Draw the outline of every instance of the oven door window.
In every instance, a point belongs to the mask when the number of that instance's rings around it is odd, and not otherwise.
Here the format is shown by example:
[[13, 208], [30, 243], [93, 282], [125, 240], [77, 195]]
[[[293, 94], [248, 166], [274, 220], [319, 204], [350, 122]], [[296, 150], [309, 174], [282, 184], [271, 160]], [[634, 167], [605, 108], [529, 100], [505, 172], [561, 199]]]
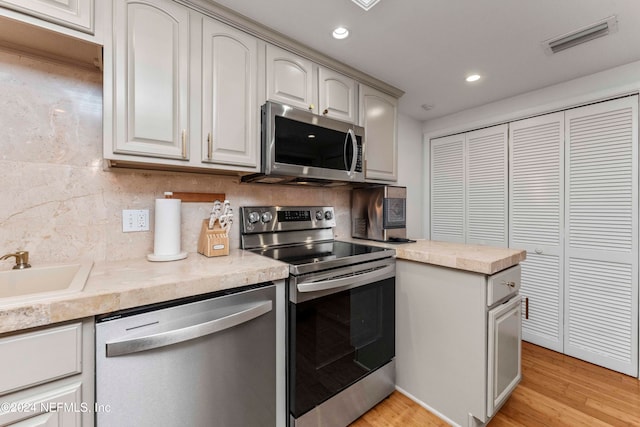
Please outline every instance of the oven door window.
[[290, 363], [289, 367], [290, 395], [290, 408], [293, 415], [297, 418], [366, 375], [387, 363], [395, 356], [395, 278], [390, 278], [378, 282], [297, 304], [290, 303]]

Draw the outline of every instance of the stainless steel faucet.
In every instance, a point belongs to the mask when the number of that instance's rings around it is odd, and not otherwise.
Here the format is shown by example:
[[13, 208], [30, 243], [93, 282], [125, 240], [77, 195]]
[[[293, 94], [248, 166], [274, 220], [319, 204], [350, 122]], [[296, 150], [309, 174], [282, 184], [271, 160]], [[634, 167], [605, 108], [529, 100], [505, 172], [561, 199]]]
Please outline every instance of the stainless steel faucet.
[[32, 266], [28, 263], [29, 259], [29, 251], [17, 251], [17, 252], [4, 255], [4, 256], [0, 257], [0, 260], [4, 260], [11, 257], [15, 257], [16, 263], [13, 267], [13, 269], [24, 269], [29, 268]]

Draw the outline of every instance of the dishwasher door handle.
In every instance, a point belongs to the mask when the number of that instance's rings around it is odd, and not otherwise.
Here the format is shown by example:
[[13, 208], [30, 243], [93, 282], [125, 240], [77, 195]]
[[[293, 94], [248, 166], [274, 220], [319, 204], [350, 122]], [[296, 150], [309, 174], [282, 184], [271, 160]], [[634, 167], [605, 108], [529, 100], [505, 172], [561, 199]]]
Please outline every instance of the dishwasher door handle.
[[182, 328], [145, 336], [106, 343], [106, 357], [115, 357], [162, 347], [198, 338], [218, 332], [222, 331], [249, 321], [265, 314], [271, 311], [274, 303], [270, 300], [261, 302], [220, 318]]
[[395, 265], [391, 264], [376, 269], [372, 271], [367, 271], [363, 273], [357, 273], [344, 277], [324, 280], [299, 283], [297, 286], [298, 292], [313, 292], [327, 290], [350, 285], [354, 283], [365, 281], [375, 282], [380, 278], [387, 275], [395, 270]]

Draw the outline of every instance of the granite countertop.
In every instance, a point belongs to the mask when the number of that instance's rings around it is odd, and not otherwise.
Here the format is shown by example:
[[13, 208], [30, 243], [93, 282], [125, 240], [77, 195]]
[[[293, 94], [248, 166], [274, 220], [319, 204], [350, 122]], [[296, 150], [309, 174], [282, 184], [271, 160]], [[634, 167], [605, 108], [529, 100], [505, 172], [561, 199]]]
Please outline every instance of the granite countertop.
[[396, 259], [407, 260], [472, 272], [490, 275], [515, 265], [526, 259], [526, 251], [522, 250], [479, 245], [475, 245], [426, 240], [418, 240], [413, 243], [394, 244], [357, 239], [348, 239], [355, 243], [367, 244], [396, 249]]
[[95, 263], [83, 291], [39, 300], [32, 300], [3, 306], [0, 300], [0, 333], [15, 331], [75, 319], [102, 314], [124, 309], [258, 283], [279, 280], [289, 276], [289, 268], [287, 264], [262, 256], [240, 250], [232, 250], [229, 256], [208, 258], [196, 253], [190, 253], [186, 259], [169, 262], [150, 262], [143, 258], [121, 261]]
[[[0, 334], [75, 319], [102, 314], [124, 309], [263, 282], [280, 280], [289, 276], [288, 264], [242, 250], [233, 250], [229, 256], [208, 258], [193, 252], [186, 259], [178, 261], [153, 263], [144, 258], [122, 261], [95, 263], [83, 291], [39, 300], [32, 300], [3, 306], [0, 299]], [[419, 240], [415, 243], [393, 244], [357, 239], [340, 239], [356, 243], [386, 247], [396, 249], [396, 258], [484, 274], [492, 274], [517, 264], [525, 259], [527, 253], [522, 250], [424, 240]]]

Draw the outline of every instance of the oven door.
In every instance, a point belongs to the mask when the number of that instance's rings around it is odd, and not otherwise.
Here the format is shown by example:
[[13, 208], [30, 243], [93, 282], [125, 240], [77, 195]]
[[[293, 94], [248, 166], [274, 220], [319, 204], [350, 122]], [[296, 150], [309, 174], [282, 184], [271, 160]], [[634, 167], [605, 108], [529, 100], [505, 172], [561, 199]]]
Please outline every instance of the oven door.
[[292, 276], [289, 281], [290, 300], [289, 305], [289, 407], [294, 419], [299, 417], [393, 359], [395, 355], [395, 259], [389, 259], [302, 276]]
[[319, 116], [278, 103], [268, 102], [263, 107], [263, 125], [262, 134], [264, 169], [265, 174], [272, 175], [294, 176], [301, 178], [363, 182], [362, 160], [364, 129], [355, 125]]

